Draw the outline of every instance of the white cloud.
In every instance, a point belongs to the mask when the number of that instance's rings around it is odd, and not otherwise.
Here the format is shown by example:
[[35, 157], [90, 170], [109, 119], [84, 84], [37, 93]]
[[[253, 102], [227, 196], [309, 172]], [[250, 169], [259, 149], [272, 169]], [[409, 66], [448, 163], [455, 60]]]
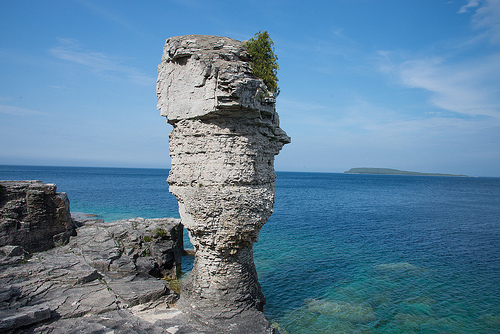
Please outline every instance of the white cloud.
[[60, 39], [60, 45], [51, 49], [50, 48], [50, 53], [57, 58], [83, 65], [91, 69], [95, 72], [101, 75], [122, 78], [124, 77], [137, 84], [144, 85], [154, 84], [156, 79], [144, 74], [140, 69], [130, 66], [122, 64], [119, 60], [114, 59], [103, 53], [89, 51], [82, 49], [77, 40], [69, 39]]
[[[473, 39], [465, 39], [460, 43], [456, 43], [453, 49], [445, 48], [438, 53], [415, 57], [399, 62], [394, 60], [394, 54], [389, 51], [379, 51], [379, 57], [382, 61], [379, 70], [384, 73], [394, 76], [399, 82], [408, 87], [424, 89], [430, 93], [429, 102], [438, 108], [468, 116], [488, 116], [500, 118], [500, 50], [497, 49], [496, 44], [500, 44], [500, 0], [469, 0], [467, 4], [461, 7], [458, 13], [465, 13], [474, 7], [475, 11], [472, 18], [475, 29], [481, 28]], [[485, 43], [490, 41], [494, 46]]]
[[500, 44], [500, 0], [469, 0], [466, 5], [462, 6], [458, 12], [460, 14], [468, 13], [470, 9], [475, 8], [475, 12], [473, 15], [473, 26], [479, 30], [484, 30], [483, 36], [489, 39], [492, 44]]
[[474, 26], [478, 29], [483, 29], [486, 31], [486, 35], [493, 44], [500, 44], [500, 0], [486, 0], [484, 4], [477, 9], [473, 17], [473, 22]]
[[468, 9], [471, 8], [477, 7], [479, 5], [479, 1], [477, 0], [469, 0], [467, 4], [461, 7], [458, 13], [464, 13], [468, 12]]
[[441, 59], [420, 59], [403, 62], [397, 69], [403, 84], [413, 88], [421, 88], [431, 92], [430, 102], [440, 108], [462, 114], [475, 116], [482, 115], [500, 118], [500, 54], [482, 57], [468, 62], [449, 63]]
[[0, 105], [0, 113], [18, 116], [30, 116], [43, 115], [47, 115], [47, 113], [41, 111], [23, 108], [14, 106], [6, 105]]

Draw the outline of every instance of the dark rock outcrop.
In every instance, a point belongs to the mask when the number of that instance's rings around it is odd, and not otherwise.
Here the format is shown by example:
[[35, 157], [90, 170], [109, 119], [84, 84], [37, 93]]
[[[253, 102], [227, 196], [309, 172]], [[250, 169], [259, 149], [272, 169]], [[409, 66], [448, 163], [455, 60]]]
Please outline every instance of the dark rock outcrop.
[[[159, 277], [175, 277], [180, 267], [182, 248], [182, 226], [179, 220], [171, 218], [159, 219], [135, 219], [106, 223], [93, 219], [78, 222], [78, 236], [71, 238], [69, 244], [25, 257], [26, 253], [18, 246], [3, 246], [0, 251], [0, 285], [0, 332], [30, 331], [42, 333], [49, 332], [69, 333], [76, 327], [86, 332], [92, 332], [91, 317], [95, 328], [106, 328], [108, 322], [98, 315], [115, 312], [122, 330], [127, 329], [127, 323], [137, 323], [138, 333], [145, 333], [151, 328], [161, 328], [132, 315], [136, 311], [153, 309], [166, 314], [163, 318], [171, 318], [167, 311], [170, 304], [176, 302], [177, 296], [170, 291], [168, 282], [149, 275], [153, 274]], [[73, 319], [85, 316], [85, 321], [79, 322]], [[24, 259], [15, 263], [11, 260], [20, 258]], [[84, 325], [89, 319], [89, 326]]]
[[27, 251], [34, 252], [43, 250], [67, 243], [70, 237], [75, 235], [75, 228], [70, 213], [69, 201], [66, 193], [58, 192], [55, 184], [45, 184], [40, 181], [0, 181], [0, 246], [11, 245], [20, 246]]
[[261, 312], [265, 301], [259, 283], [253, 259], [253, 244], [257, 241], [259, 231], [272, 213], [274, 201], [274, 157], [290, 139], [279, 126], [279, 119], [275, 109], [275, 100], [263, 82], [253, 74], [249, 61], [250, 57], [242, 42], [228, 38], [215, 36], [191, 35], [168, 38], [165, 44], [157, 82], [158, 107], [173, 127], [170, 137], [170, 151], [172, 166], [168, 180], [171, 192], [177, 197], [182, 222], [189, 232], [191, 240], [196, 250], [194, 266], [187, 283], [183, 285], [178, 307], [189, 315], [222, 332], [231, 333], [261, 333], [272, 330]]

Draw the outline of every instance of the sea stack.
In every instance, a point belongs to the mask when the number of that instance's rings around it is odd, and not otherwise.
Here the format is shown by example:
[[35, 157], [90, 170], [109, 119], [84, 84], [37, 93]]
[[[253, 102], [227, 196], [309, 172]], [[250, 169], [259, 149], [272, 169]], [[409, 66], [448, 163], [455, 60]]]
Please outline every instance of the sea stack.
[[167, 39], [163, 51], [162, 61], [158, 68], [157, 92], [159, 109], [173, 127], [170, 137], [170, 153], [172, 165], [168, 179], [169, 189], [177, 198], [182, 222], [187, 229], [196, 253], [193, 269], [187, 282], [183, 284], [178, 307], [184, 312], [218, 331], [228, 333], [260, 333], [273, 331], [261, 313], [265, 300], [260, 287], [253, 259], [253, 245], [258, 239], [258, 233], [273, 211], [275, 189], [274, 157], [290, 139], [280, 127], [275, 107], [275, 99], [262, 80], [253, 74], [248, 53], [243, 43], [226, 37], [198, 35], [187, 35]]

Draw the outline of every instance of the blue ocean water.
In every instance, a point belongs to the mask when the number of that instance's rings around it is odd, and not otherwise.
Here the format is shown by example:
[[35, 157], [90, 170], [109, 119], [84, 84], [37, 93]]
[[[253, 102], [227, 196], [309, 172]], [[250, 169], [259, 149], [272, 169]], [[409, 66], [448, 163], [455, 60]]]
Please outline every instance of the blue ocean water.
[[[262, 289], [267, 299], [265, 310], [267, 317], [284, 333], [500, 333], [500, 178], [474, 178], [362, 175], [277, 172], [275, 211], [260, 233], [260, 240], [254, 246], [256, 264]], [[107, 221], [140, 216], [148, 218], [178, 216], [176, 199], [168, 192], [166, 169], [90, 168], [14, 166], [0, 166], [0, 179], [37, 179], [59, 185], [57, 190], [67, 192], [71, 202], [71, 210], [98, 214]]]

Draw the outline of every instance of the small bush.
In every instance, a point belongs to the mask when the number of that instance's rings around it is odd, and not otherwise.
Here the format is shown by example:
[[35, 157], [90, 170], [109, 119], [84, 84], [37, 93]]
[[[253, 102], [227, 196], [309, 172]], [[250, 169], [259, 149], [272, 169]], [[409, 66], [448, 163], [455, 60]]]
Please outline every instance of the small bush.
[[277, 85], [278, 78], [277, 77], [277, 71], [279, 68], [277, 61], [277, 57], [274, 52], [274, 44], [267, 31], [258, 31], [253, 38], [248, 41], [245, 45], [252, 58], [250, 64], [255, 75], [263, 80], [268, 89], [273, 95], [275, 97], [277, 97], [279, 93], [279, 89]]
[[162, 238], [166, 237], [167, 235], [166, 231], [162, 228], [157, 228], [155, 231], [156, 236]]
[[176, 278], [177, 279], [165, 279], [168, 281], [170, 290], [172, 290], [175, 294], [180, 295], [181, 291], [181, 284], [180, 280]]

